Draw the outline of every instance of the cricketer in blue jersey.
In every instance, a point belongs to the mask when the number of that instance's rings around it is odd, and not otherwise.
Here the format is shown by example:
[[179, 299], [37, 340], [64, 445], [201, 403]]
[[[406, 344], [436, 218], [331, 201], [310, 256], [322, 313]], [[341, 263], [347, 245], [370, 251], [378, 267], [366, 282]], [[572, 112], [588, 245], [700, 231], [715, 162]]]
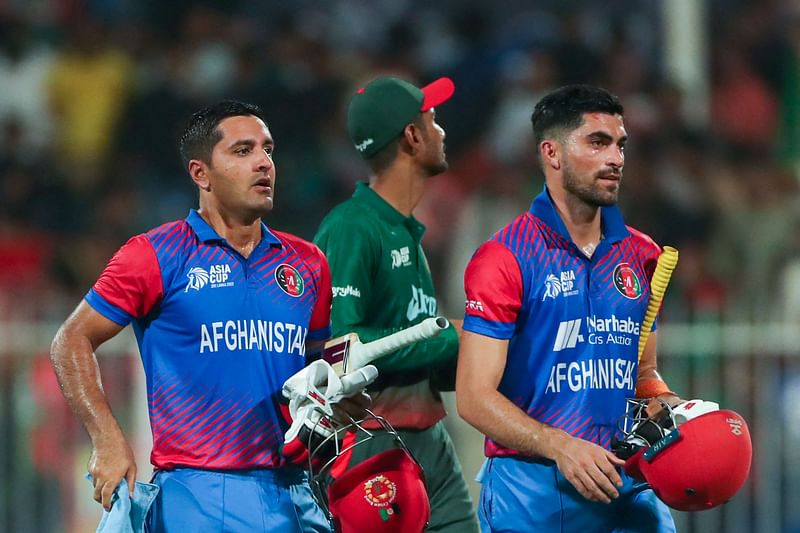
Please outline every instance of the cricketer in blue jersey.
[[152, 481], [161, 488], [146, 521], [150, 532], [223, 531], [330, 531], [327, 521], [312, 499], [305, 473], [281, 459], [280, 448], [287, 427], [275, 399], [285, 380], [305, 366], [307, 347], [330, 337], [330, 309], [332, 294], [328, 265], [321, 251], [313, 244], [267, 227], [261, 219], [272, 208], [276, 174], [272, 158], [274, 143], [259, 107], [226, 100], [195, 113], [181, 138], [181, 152], [186, 168], [199, 190], [199, 210], [192, 210], [185, 220], [167, 223], [129, 240], [112, 258], [100, 277], [57, 334], [52, 346], [52, 360], [67, 401], [86, 427], [94, 446], [88, 469], [94, 481], [94, 498], [109, 510], [114, 490], [123, 478], [133, 492], [137, 469], [131, 449], [113, 416], [102, 387], [93, 349], [132, 323], [146, 376], [148, 406], [153, 437], [151, 460], [156, 472]]
[[479, 513], [482, 531], [503, 532], [555, 531], [584, 533], [617, 531], [668, 532], [675, 530], [669, 511], [649, 487], [620, 471], [624, 462], [609, 450], [629, 397], [660, 397], [674, 404], [681, 401], [662, 381], [656, 370], [656, 335], [654, 331], [639, 362], [637, 346], [650, 292], [650, 281], [660, 249], [649, 237], [625, 225], [616, 204], [623, 169], [626, 138], [622, 107], [617, 98], [601, 89], [587, 86], [566, 86], [547, 95], [537, 105], [532, 116], [534, 137], [546, 179], [546, 189], [533, 200], [530, 210], [515, 219], [476, 251], [465, 272], [466, 314], [458, 362], [457, 401], [460, 415], [486, 435], [485, 452], [487, 459], [478, 479], [482, 483]]

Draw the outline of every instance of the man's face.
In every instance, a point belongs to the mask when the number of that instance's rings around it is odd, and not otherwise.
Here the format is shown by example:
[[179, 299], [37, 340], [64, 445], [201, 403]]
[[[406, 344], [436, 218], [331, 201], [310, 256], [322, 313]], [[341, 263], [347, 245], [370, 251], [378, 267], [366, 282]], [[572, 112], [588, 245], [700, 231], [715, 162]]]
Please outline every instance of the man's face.
[[218, 129], [223, 135], [222, 139], [213, 147], [211, 164], [208, 169], [210, 193], [215, 197], [218, 204], [227, 211], [248, 216], [259, 217], [272, 209], [276, 174], [275, 166], [272, 158], [274, 143], [270, 133], [264, 122], [256, 116], [231, 116], [219, 122]]
[[426, 169], [431, 176], [439, 174], [447, 170], [448, 164], [446, 157], [444, 144], [445, 134], [444, 130], [435, 120], [435, 112], [433, 108], [422, 114], [423, 128], [422, 134], [425, 141], [425, 148], [421, 155], [421, 163]]
[[596, 207], [614, 205], [617, 201], [624, 164], [624, 148], [627, 140], [627, 136], [621, 116], [602, 113], [585, 113], [582, 125], [569, 133], [562, 146], [564, 151], [563, 166], [563, 187], [565, 191], [588, 205]]

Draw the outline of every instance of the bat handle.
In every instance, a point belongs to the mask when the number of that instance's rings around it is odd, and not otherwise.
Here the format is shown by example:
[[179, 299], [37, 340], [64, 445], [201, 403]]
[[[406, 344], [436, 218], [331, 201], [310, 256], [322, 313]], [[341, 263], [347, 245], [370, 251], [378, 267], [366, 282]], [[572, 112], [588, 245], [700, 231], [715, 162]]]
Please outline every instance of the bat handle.
[[346, 363], [346, 370], [351, 371], [362, 367], [387, 354], [416, 342], [434, 337], [449, 326], [449, 322], [444, 316], [429, 317], [420, 323], [387, 336], [352, 348]]

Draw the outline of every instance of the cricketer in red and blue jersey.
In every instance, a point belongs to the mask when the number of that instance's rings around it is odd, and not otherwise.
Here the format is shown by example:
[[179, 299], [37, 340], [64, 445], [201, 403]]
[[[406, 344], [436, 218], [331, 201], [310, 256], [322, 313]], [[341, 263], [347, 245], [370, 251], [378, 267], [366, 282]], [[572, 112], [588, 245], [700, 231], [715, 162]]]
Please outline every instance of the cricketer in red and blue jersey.
[[[574, 247], [545, 190], [534, 201], [529, 212], [520, 216], [478, 249], [467, 268], [465, 278], [467, 301], [464, 330], [500, 339], [509, 339], [507, 363], [498, 390], [532, 418], [608, 449], [626, 407], [626, 399], [635, 396], [638, 338], [650, 291], [649, 283], [660, 249], [649, 237], [625, 225], [616, 206], [601, 209], [605, 236], [590, 259]], [[483, 476], [491, 476], [494, 511], [516, 499], [544, 513], [548, 502], [570, 488], [562, 479], [556, 492], [548, 490], [556, 475], [552, 463], [532, 456], [513, 461], [488, 461]], [[645, 485], [623, 475], [624, 485], [615, 504], [630, 498], [647, 499], [647, 512], [669, 513]], [[623, 517], [623, 513], [602, 504], [594, 504], [595, 513], [571, 516], [572, 522], [581, 521], [588, 531], [605, 522], [598, 515]], [[486, 438], [485, 453], [488, 458], [516, 456], [520, 453]], [[537, 483], [538, 476], [525, 474], [545, 468], [549, 473]], [[648, 522], [634, 513], [628, 518], [643, 525]], [[562, 519], [562, 504], [551, 508]]]
[[[467, 268], [465, 278], [467, 306], [463, 329], [495, 338], [509, 339], [508, 358], [499, 391], [532, 417], [575, 436], [607, 448], [616, 432], [620, 415], [625, 411], [625, 399], [634, 396], [639, 332], [650, 292], [649, 280], [660, 250], [649, 237], [625, 225], [617, 207], [602, 208], [605, 235], [591, 259], [578, 251], [569, 239], [547, 193], [543, 192], [534, 201], [529, 212], [518, 217], [478, 249]], [[487, 439], [485, 449], [486, 457], [515, 455], [519, 453]]]
[[[529, 212], [520, 216], [478, 249], [467, 268], [465, 279], [467, 298], [465, 329], [491, 337], [509, 339], [508, 358], [499, 391], [532, 417], [575, 436], [609, 448], [627, 399], [634, 396], [637, 365], [638, 338], [650, 291], [649, 282], [660, 248], [646, 235], [625, 226], [616, 207], [603, 208], [602, 215], [605, 236], [590, 260], [574, 248], [546, 193], [542, 192], [534, 201]], [[488, 439], [484, 448], [487, 457], [514, 455], [519, 453]]]
[[[332, 293], [327, 263], [319, 248], [294, 236], [262, 227], [263, 238], [246, 260], [228, 246], [193, 209], [185, 221], [171, 222], [131, 239], [118, 251], [85, 299], [97, 311], [122, 326], [132, 321], [146, 374], [147, 396], [153, 439], [151, 462], [157, 470], [155, 480], [159, 485], [196, 483], [191, 498], [202, 498], [203, 517], [183, 513], [179, 524], [162, 509], [190, 508], [178, 498], [183, 492], [162, 490], [163, 501], [157, 500], [151, 511], [150, 523], [167, 522], [175, 528], [192, 525], [206, 526], [219, 516], [251, 516], [244, 529], [271, 531], [282, 519], [296, 515], [292, 505], [306, 507], [305, 513], [316, 514], [313, 501], [300, 492], [305, 486], [304, 472], [285, 464], [279, 449], [287, 427], [275, 401], [285, 380], [305, 366], [306, 341], [324, 340], [330, 337], [330, 305]], [[282, 478], [289, 494], [270, 519], [264, 518], [257, 507], [245, 503], [237, 512], [230, 508], [230, 501], [248, 502], [254, 487], [270, 486], [258, 478], [281, 485], [274, 477]], [[228, 478], [225, 483], [217, 472], [248, 472], [254, 483], [238, 487]], [[220, 489], [228, 492], [224, 500], [198, 469], [220, 478]], [[326, 522], [315, 517], [319, 530], [325, 531]]]
[[180, 151], [190, 177], [198, 187], [199, 205], [185, 220], [167, 223], [129, 240], [113, 257], [93, 287], [58, 331], [50, 349], [53, 365], [67, 401], [92, 438], [92, 453], [88, 466], [96, 499], [108, 514], [120, 509], [113, 500], [122, 482], [134, 494], [137, 469], [134, 453], [109, 407], [93, 350], [132, 323], [142, 357], [153, 440], [151, 459], [157, 492], [130, 517], [130, 530], [169, 533], [192, 531], [330, 533], [330, 523], [313, 499], [305, 470], [286, 463], [279, 451], [287, 428], [277, 398], [284, 382], [306, 365], [306, 349], [330, 337], [331, 282], [327, 261], [318, 247], [297, 237], [267, 228], [262, 218], [272, 209], [276, 175], [273, 157], [274, 141], [258, 106], [234, 101], [220, 101], [194, 113], [181, 136]]
[[675, 531], [671, 515], [649, 486], [618, 470], [625, 463], [610, 450], [628, 398], [643, 394], [679, 400], [665, 385], [656, 371], [655, 332], [650, 336], [640, 361], [637, 347], [650, 294], [650, 280], [661, 250], [650, 237], [626, 225], [616, 205], [627, 137], [618, 100], [602, 89], [585, 86], [568, 86], [546, 95], [536, 107], [532, 119], [546, 181], [545, 190], [534, 199], [528, 212], [517, 217], [475, 252], [465, 271], [466, 311], [459, 357], [457, 396], [460, 414], [486, 435], [479, 517], [482, 531], [503, 532], [556, 531], [581, 533], [634, 531], [666, 533]]
[[288, 234], [262, 228], [263, 238], [247, 260], [230, 248], [193, 209], [185, 221], [168, 223], [129, 240], [112, 259], [86, 298], [91, 307], [123, 327], [132, 321], [147, 378], [147, 396], [153, 436], [152, 464], [158, 469], [182, 467], [227, 470], [279, 467], [283, 463], [279, 449], [286, 426], [273, 401], [285, 380], [305, 366], [306, 340], [324, 340], [330, 337], [330, 276], [325, 258], [315, 245]]

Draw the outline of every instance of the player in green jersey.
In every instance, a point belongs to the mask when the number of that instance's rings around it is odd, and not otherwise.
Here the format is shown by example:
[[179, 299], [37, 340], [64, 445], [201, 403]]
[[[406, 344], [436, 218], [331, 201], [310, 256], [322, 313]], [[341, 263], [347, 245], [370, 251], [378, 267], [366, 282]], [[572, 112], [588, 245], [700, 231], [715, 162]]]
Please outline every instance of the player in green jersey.
[[[332, 315], [333, 336], [355, 331], [363, 342], [377, 339], [437, 314], [437, 301], [428, 264], [420, 244], [425, 228], [412, 214], [424, 192], [427, 179], [447, 170], [443, 129], [436, 123], [434, 107], [447, 101], [455, 91], [451, 79], [441, 78], [421, 89], [394, 77], [381, 77], [354, 93], [348, 108], [347, 125], [353, 143], [373, 171], [369, 183], [359, 183], [353, 196], [332, 210], [323, 221], [314, 240], [328, 257], [332, 275], [333, 294]], [[478, 532], [478, 528], [469, 494], [452, 443], [441, 421], [446, 415], [439, 391], [445, 376], [454, 374], [458, 349], [459, 319], [438, 336], [397, 351], [375, 362], [381, 376], [370, 389], [374, 411], [395, 427], [424, 470], [431, 507], [431, 517], [427, 531]], [[384, 435], [354, 448], [351, 465], [393, 446], [392, 439]]]

